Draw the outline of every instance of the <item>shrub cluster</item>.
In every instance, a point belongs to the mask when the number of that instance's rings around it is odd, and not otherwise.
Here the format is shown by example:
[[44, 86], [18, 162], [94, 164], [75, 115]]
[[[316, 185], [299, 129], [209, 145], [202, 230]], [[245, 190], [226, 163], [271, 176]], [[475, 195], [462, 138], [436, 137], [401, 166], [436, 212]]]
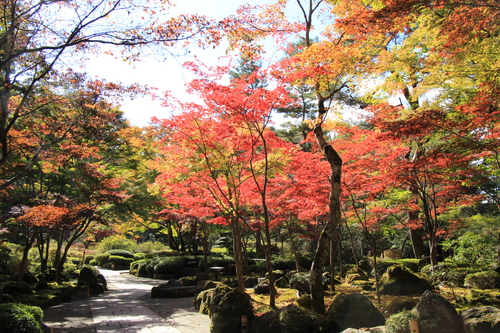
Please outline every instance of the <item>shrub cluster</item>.
[[0, 305], [0, 325], [2, 332], [19, 333], [42, 333], [43, 310], [36, 306], [31, 306], [19, 303], [5, 303]]

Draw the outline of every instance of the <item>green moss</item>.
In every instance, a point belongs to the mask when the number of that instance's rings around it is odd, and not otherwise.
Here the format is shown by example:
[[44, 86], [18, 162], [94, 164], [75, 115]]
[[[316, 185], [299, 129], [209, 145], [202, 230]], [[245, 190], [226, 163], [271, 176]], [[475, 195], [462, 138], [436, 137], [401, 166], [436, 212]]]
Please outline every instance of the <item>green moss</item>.
[[393, 315], [388, 318], [385, 324], [387, 333], [410, 333], [409, 320], [417, 320], [417, 315], [412, 311], [402, 311]]
[[465, 280], [465, 285], [468, 286], [479, 289], [495, 289], [500, 288], [500, 274], [494, 271], [481, 271], [483, 272], [478, 272], [466, 275]]

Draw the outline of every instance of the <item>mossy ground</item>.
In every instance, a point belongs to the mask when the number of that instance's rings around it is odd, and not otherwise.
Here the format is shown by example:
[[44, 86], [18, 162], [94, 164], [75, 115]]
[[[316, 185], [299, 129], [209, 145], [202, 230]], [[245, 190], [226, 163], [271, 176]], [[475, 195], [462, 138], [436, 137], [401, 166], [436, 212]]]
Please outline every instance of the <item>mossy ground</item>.
[[[495, 289], [489, 290], [480, 290], [464, 288], [453, 288], [445, 286], [441, 286], [434, 291], [439, 293], [451, 303], [460, 312], [472, 307], [484, 305], [490, 305], [500, 307], [500, 291]], [[361, 293], [370, 299], [374, 305], [378, 307], [387, 319], [391, 314], [387, 310], [390, 303], [397, 296], [389, 295], [380, 295], [380, 303], [377, 299], [377, 295], [375, 290], [366, 291], [359, 286], [347, 284], [335, 285], [335, 291], [329, 290], [325, 290], [325, 302], [327, 309], [337, 293], [344, 293], [348, 294], [355, 293]], [[247, 293], [252, 297], [255, 313], [260, 314], [272, 310], [269, 306], [269, 295], [258, 295], [254, 294], [252, 289], [247, 289]], [[282, 308], [289, 304], [293, 303], [299, 298], [294, 289], [277, 289], [278, 295], [276, 302], [277, 308]], [[418, 302], [420, 295], [410, 295], [412, 299]], [[369, 281], [374, 283], [374, 279]]]

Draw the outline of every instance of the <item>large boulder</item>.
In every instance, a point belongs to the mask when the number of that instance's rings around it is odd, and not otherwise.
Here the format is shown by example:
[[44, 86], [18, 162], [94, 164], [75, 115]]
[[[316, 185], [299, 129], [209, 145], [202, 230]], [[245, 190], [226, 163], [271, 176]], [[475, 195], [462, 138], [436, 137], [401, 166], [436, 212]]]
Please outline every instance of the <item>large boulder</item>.
[[339, 331], [351, 328], [376, 327], [384, 324], [385, 320], [383, 315], [366, 296], [359, 294], [340, 294], [335, 297], [328, 310], [326, 316], [328, 321], [332, 322], [334, 327]]
[[432, 286], [428, 280], [414, 273], [408, 268], [402, 265], [394, 265], [387, 269], [386, 273], [384, 273], [380, 282], [380, 294], [393, 295], [404, 295], [421, 294], [428, 290], [432, 290]]
[[379, 326], [377, 327], [367, 328], [363, 328], [357, 329], [349, 328], [341, 332], [342, 333], [385, 333], [387, 332], [385, 327], [383, 326]]
[[466, 286], [478, 289], [496, 289], [500, 288], [500, 273], [492, 270], [483, 271], [470, 274], [466, 275], [465, 280], [465, 284]]
[[400, 250], [396, 249], [388, 249], [383, 252], [383, 258], [392, 259], [402, 259], [403, 257], [403, 256]]
[[225, 294], [233, 290], [231, 288], [221, 282], [216, 288], [207, 289], [202, 291], [198, 293], [195, 299], [195, 306], [199, 311], [199, 313], [209, 315], [210, 303], [211, 301], [216, 294]]
[[222, 282], [215, 281], [209, 280], [204, 280], [197, 282], [196, 289], [196, 295], [205, 290], [212, 289], [213, 289], [219, 286], [227, 286]]
[[250, 278], [245, 278], [244, 283], [245, 288], [252, 288], [258, 284], [258, 280], [257, 278], [249, 277]]
[[270, 292], [270, 286], [267, 284], [258, 284], [253, 287], [255, 295], [269, 294]]
[[464, 329], [465, 333], [496, 333], [500, 332], [500, 309], [490, 306], [482, 306], [468, 309], [462, 313], [462, 317], [464, 324]]
[[243, 291], [236, 289], [231, 290], [231, 291], [223, 293], [216, 293], [210, 301], [209, 310], [209, 315], [211, 319], [210, 333], [229, 333], [240, 332], [242, 328], [242, 317], [244, 316], [250, 321], [253, 317], [253, 309], [251, 297]]
[[80, 271], [78, 278], [78, 285], [83, 286], [88, 286], [90, 294], [97, 295], [107, 290], [107, 284], [105, 278], [99, 272], [95, 267], [89, 266], [84, 266]]
[[419, 301], [414, 310], [417, 314], [420, 329], [420, 333], [464, 333], [464, 328], [462, 318], [456, 311], [450, 302], [441, 296], [430, 291], [425, 291], [423, 295], [420, 297]]
[[408, 296], [398, 296], [394, 298], [393, 298], [389, 304], [387, 308], [387, 312], [394, 314], [394, 313], [398, 313], [404, 310], [408, 311], [413, 309], [416, 306], [417, 302], [410, 297]]
[[169, 280], [168, 282], [160, 285], [151, 289], [151, 298], [174, 298], [191, 297], [196, 294], [196, 286], [183, 286], [182, 283], [177, 280]]
[[311, 333], [320, 332], [320, 328], [323, 323], [323, 319], [313, 311], [299, 307], [295, 305], [288, 305], [286, 307], [265, 313], [259, 316], [255, 316], [251, 322], [251, 333], [275, 333], [279, 332], [294, 333]]

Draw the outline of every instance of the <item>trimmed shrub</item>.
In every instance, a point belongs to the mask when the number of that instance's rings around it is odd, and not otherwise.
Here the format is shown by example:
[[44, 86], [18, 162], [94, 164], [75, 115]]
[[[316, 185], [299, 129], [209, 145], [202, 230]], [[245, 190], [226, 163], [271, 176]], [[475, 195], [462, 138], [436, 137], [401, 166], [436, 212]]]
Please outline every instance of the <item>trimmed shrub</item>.
[[134, 258], [134, 254], [131, 252], [127, 250], [121, 249], [112, 249], [105, 252], [108, 253], [112, 256], [119, 256], [121, 257], [133, 259]]
[[95, 255], [89, 254], [90, 255], [86, 255], [84, 264], [90, 264], [90, 263], [95, 257]]
[[139, 252], [141, 253], [135, 253], [133, 254], [133, 258], [135, 261], [144, 259], [145, 257], [145, 253]]
[[30, 306], [18, 303], [5, 303], [0, 305], [0, 326], [3, 332], [16, 333], [42, 333], [43, 310], [36, 306]]
[[127, 267], [127, 269], [134, 260], [133, 258], [129, 258], [113, 255], [111, 255], [108, 260], [108, 265], [116, 267]]
[[[214, 255], [209, 255], [207, 259], [209, 268], [210, 267], [225, 267], [231, 264], [234, 264], [234, 258], [230, 256], [221, 254], [216, 254]], [[200, 269], [204, 267], [203, 260], [200, 260], [199, 265]]]
[[145, 256], [146, 259], [161, 258], [165, 257], [178, 256], [180, 255], [179, 251], [171, 250], [161, 250], [163, 251], [158, 251], [150, 253], [146, 253]]
[[465, 285], [468, 286], [479, 289], [495, 289], [500, 288], [500, 273], [493, 271], [484, 271], [475, 273], [471, 274], [468, 274], [465, 279]]
[[178, 256], [174, 257], [168, 257], [164, 258], [154, 266], [154, 273], [163, 275], [164, 274], [173, 274], [180, 269], [183, 268], [185, 260], [184, 257]]
[[95, 264], [98, 266], [103, 266], [107, 265], [108, 261], [108, 260], [111, 255], [110, 253], [103, 253], [96, 255], [92, 261], [95, 261]]

